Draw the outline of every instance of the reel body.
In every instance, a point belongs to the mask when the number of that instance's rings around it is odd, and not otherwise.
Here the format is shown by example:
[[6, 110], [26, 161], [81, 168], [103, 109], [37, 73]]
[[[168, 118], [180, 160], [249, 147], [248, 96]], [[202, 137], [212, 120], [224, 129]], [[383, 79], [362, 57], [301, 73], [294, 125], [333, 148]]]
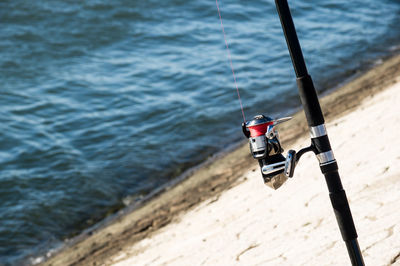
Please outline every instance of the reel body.
[[282, 154], [284, 150], [281, 145], [278, 132], [276, 128], [277, 124], [287, 121], [292, 118], [288, 117], [275, 120], [269, 117], [262, 115], [257, 115], [250, 121], [245, 124], [242, 124], [242, 131], [249, 140], [250, 150], [253, 157], [258, 160], [260, 166], [263, 179], [265, 184], [275, 189], [279, 188], [287, 179], [288, 177], [292, 177], [296, 161], [296, 151], [290, 150], [286, 158]]

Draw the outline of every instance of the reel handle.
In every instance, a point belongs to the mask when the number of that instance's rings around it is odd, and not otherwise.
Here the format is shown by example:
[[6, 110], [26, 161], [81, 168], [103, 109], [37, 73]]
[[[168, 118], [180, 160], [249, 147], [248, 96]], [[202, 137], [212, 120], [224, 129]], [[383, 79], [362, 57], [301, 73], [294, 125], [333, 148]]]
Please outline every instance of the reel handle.
[[288, 177], [292, 178], [294, 174], [294, 170], [296, 165], [296, 151], [292, 150], [289, 150], [286, 158], [285, 167], [285, 175]]
[[296, 164], [296, 153], [294, 150], [290, 150], [287, 155], [285, 161], [283, 161], [271, 164], [267, 164], [263, 165], [261, 170], [263, 175], [268, 175], [277, 174], [283, 170], [286, 176], [291, 178], [292, 176], [293, 178], [294, 171]]
[[286, 165], [286, 163], [287, 162], [283, 161], [281, 162], [270, 164], [263, 165], [261, 170], [263, 175], [267, 175], [276, 174], [280, 172], [285, 169]]

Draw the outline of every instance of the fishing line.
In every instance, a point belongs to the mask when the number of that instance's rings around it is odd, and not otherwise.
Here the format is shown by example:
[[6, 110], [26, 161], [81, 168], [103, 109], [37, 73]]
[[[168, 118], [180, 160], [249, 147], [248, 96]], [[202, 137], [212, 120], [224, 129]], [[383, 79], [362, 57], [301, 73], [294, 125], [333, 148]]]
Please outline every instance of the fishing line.
[[246, 125], [246, 120], [243, 108], [242, 101], [240, 96], [239, 89], [237, 83], [234, 69], [231, 57], [231, 55], [225, 32], [219, 6], [218, 1], [219, 0], [216, 0], [216, 4], [218, 12], [222, 30], [227, 51], [229, 61], [233, 76], [234, 82], [236, 89], [238, 97], [244, 122]]

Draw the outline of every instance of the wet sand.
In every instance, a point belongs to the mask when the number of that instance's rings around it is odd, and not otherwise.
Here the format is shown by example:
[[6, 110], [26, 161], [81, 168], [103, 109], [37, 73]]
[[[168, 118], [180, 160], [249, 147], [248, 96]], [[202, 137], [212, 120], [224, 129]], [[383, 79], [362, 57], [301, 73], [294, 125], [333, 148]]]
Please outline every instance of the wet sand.
[[[248, 146], [245, 144], [225, 155], [214, 159], [191, 173], [189, 177], [148, 201], [139, 208], [128, 208], [102, 226], [88, 231], [68, 242], [66, 246], [51, 256], [43, 265], [109, 265], [118, 262], [122, 265], [163, 264], [185, 265], [192, 258], [197, 264], [220, 265], [253, 265], [258, 263], [262, 265], [295, 264], [322, 265], [315, 254], [319, 252], [327, 266], [332, 258], [347, 263], [346, 250], [341, 240], [330, 204], [327, 190], [315, 159], [309, 155], [302, 159], [293, 179], [276, 191], [263, 185], [256, 161], [250, 156]], [[360, 244], [363, 250], [368, 253], [387, 256], [385, 261], [371, 259], [372, 265], [385, 265], [395, 261], [400, 251], [398, 235], [399, 227], [394, 225], [387, 228], [381, 222], [381, 217], [372, 213], [379, 211], [379, 204], [385, 204], [385, 197], [394, 194], [393, 183], [398, 192], [400, 175], [393, 171], [395, 163], [399, 164], [400, 143], [392, 149], [390, 139], [394, 142], [400, 129], [386, 117], [384, 108], [391, 104], [400, 114], [400, 107], [389, 100], [397, 99], [389, 96], [400, 90], [400, 87], [394, 87], [400, 75], [400, 56], [394, 56], [321, 99], [321, 105], [328, 123], [328, 130], [354, 215], [357, 228], [362, 228]], [[287, 151], [290, 147], [298, 148], [309, 144], [307, 125], [302, 111], [294, 114], [292, 121], [280, 125], [280, 134]], [[386, 212], [378, 213], [398, 224], [400, 216], [392, 216], [388, 210], [382, 207]], [[377, 128], [373, 126], [368, 116], [376, 113]], [[385, 181], [361, 178], [371, 173]], [[377, 244], [379, 239], [385, 240], [394, 245], [385, 246]], [[396, 114], [391, 108], [386, 114], [397, 121]], [[380, 138], [381, 128], [390, 129], [394, 127], [389, 133], [384, 130], [385, 138]], [[373, 157], [356, 157], [358, 153], [372, 153]], [[387, 203], [395, 213], [395, 202], [386, 199]], [[357, 143], [348, 153], [342, 151], [352, 143]], [[377, 166], [375, 160], [389, 156]], [[362, 112], [371, 106], [380, 106], [368, 112]], [[377, 251], [386, 247], [391, 251], [384, 253]], [[307, 178], [309, 169], [317, 174]], [[385, 120], [388, 124], [380, 125], [380, 120]], [[387, 105], [378, 105], [385, 100]], [[372, 135], [358, 135], [364, 132]], [[259, 228], [254, 231], [245, 228]], [[352, 158], [363, 158], [358, 161]], [[350, 133], [355, 135], [339, 135]], [[366, 234], [374, 236], [368, 238]]]

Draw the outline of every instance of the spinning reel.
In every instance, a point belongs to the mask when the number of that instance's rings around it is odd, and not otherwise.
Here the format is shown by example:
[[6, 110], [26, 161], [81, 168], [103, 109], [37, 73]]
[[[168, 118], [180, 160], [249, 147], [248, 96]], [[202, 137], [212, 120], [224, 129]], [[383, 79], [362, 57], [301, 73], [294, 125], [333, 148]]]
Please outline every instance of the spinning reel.
[[304, 148], [297, 153], [293, 150], [289, 150], [285, 158], [282, 154], [284, 150], [281, 145], [278, 132], [275, 126], [291, 119], [291, 117], [286, 117], [275, 120], [269, 117], [262, 115], [257, 115], [252, 120], [242, 124], [242, 129], [244, 134], [249, 140], [251, 155], [258, 160], [260, 166], [263, 179], [265, 184], [275, 189], [279, 188], [287, 179], [289, 177], [293, 177], [295, 167], [301, 155], [308, 151], [313, 151], [313, 147]]

